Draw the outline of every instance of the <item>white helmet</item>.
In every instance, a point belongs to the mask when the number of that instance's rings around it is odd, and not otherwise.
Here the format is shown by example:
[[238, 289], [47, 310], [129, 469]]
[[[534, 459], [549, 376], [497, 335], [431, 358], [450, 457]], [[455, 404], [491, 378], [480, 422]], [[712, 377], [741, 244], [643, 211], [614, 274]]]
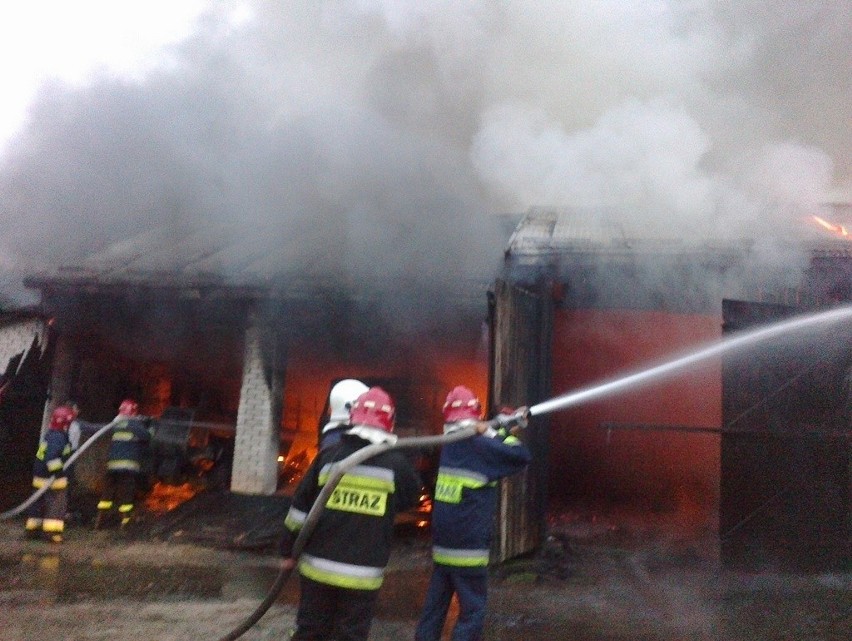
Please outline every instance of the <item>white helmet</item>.
[[323, 427], [322, 432], [332, 429], [341, 425], [348, 424], [351, 405], [360, 395], [369, 390], [367, 385], [355, 379], [345, 379], [335, 384], [330, 391], [329, 400], [329, 422]]

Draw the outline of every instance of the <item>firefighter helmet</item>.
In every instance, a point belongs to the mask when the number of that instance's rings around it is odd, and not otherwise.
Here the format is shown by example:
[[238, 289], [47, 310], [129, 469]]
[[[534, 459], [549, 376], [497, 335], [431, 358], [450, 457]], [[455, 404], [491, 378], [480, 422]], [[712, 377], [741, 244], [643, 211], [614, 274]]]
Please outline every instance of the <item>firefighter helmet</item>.
[[358, 380], [352, 379], [345, 379], [335, 384], [330, 391], [329, 400], [329, 421], [323, 429], [325, 431], [341, 424], [348, 423], [350, 416], [350, 410], [354, 402], [358, 397], [369, 389], [365, 384]]
[[392, 433], [394, 425], [395, 408], [392, 399], [381, 387], [372, 387], [358, 397], [352, 405], [350, 413], [350, 423], [354, 426], [365, 426], [377, 428]]
[[76, 411], [69, 405], [60, 405], [53, 410], [50, 421], [49, 429], [58, 430], [67, 430], [75, 419], [77, 415]]
[[462, 420], [469, 419], [478, 420], [481, 416], [481, 403], [474, 393], [469, 388], [462, 386], [457, 386], [450, 391], [443, 406], [443, 412], [445, 423], [454, 423]]
[[136, 416], [138, 413], [138, 405], [136, 401], [132, 399], [125, 399], [120, 404], [118, 412], [119, 416]]

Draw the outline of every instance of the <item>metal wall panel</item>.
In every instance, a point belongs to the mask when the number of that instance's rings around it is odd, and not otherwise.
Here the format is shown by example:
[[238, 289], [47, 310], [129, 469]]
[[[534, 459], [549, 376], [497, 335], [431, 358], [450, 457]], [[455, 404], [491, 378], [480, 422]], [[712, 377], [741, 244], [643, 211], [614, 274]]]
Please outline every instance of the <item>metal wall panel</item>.
[[[850, 436], [850, 397], [852, 378], [852, 333], [848, 325], [795, 334], [723, 359], [723, 389], [720, 498], [720, 537], [722, 562], [727, 567], [750, 570], [772, 569], [788, 571], [847, 571], [850, 567]], [[776, 305], [723, 301], [725, 333], [742, 331], [793, 315], [797, 310]]]

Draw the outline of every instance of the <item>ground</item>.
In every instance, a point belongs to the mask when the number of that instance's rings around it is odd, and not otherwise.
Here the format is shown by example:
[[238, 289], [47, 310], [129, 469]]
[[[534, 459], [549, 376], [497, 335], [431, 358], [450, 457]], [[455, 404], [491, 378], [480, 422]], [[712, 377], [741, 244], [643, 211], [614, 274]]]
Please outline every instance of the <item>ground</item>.
[[[744, 574], [720, 569], [714, 530], [644, 519], [628, 521], [591, 514], [579, 515], [565, 512], [550, 520], [547, 541], [536, 554], [492, 569], [485, 641], [528, 641], [569, 639], [573, 641], [845, 641], [852, 637], [852, 575], [845, 573], [801, 576], [772, 573]], [[25, 540], [20, 520], [0, 522], [0, 604], [3, 612], [2, 641], [92, 641], [137, 638], [149, 641], [216, 641], [247, 618], [264, 597], [278, 573], [278, 559], [273, 550], [226, 550], [179, 542], [179, 537], [161, 541], [72, 525], [63, 544]], [[370, 641], [411, 640], [429, 573], [428, 537], [409, 533], [398, 536]], [[298, 584], [291, 579], [269, 611], [241, 639], [286, 641], [293, 624]]]

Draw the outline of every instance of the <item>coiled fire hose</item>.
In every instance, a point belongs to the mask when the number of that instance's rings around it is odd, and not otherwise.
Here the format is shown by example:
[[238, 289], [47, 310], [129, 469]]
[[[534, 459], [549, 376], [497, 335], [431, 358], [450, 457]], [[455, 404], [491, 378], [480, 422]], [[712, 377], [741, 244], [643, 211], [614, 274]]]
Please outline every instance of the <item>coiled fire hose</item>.
[[[22, 513], [48, 491], [58, 475], [52, 475], [45, 484], [34, 492], [31, 496], [18, 506], [0, 514], [0, 521], [9, 519]], [[63, 465], [63, 470], [68, 469], [85, 450], [98, 439], [105, 434], [109, 432], [116, 422], [114, 421], [105, 425], [99, 429], [79, 447], [72, 454]]]
[[[435, 447], [467, 439], [477, 434], [476, 426], [468, 425], [442, 435], [398, 439], [393, 445], [385, 442], [366, 446], [338, 462], [332, 468], [329, 478], [316, 498], [294, 543], [290, 558], [297, 560], [301, 554], [315, 527], [329, 497], [347, 471], [362, 462], [382, 452], [401, 449]], [[258, 622], [275, 601], [292, 572], [293, 567], [282, 567], [266, 596], [250, 616], [218, 641], [235, 641]], [[501, 415], [487, 423], [491, 429], [501, 428], [524, 427], [529, 417], [528, 408], [521, 408], [512, 415]]]

